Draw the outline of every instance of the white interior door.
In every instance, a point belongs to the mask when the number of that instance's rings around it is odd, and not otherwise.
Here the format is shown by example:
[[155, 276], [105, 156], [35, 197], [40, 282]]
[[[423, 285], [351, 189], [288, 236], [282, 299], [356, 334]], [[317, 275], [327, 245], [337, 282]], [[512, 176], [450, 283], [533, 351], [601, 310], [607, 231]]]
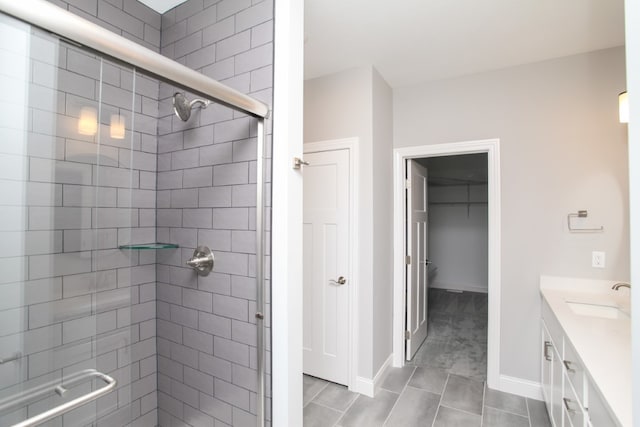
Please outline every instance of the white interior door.
[[341, 149], [304, 154], [304, 160], [310, 163], [303, 170], [304, 191], [303, 216], [303, 371], [308, 374], [341, 384], [348, 385], [349, 305], [349, 213], [349, 149]]
[[407, 252], [408, 256], [406, 294], [406, 330], [409, 331], [406, 341], [406, 359], [411, 360], [420, 346], [427, 337], [428, 270], [428, 218], [427, 169], [413, 160], [407, 160]]

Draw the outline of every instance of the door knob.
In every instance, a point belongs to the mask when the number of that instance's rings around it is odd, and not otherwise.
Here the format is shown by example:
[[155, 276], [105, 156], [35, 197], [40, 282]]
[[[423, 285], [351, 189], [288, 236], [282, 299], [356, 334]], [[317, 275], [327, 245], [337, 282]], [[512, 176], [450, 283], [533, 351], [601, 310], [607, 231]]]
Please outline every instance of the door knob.
[[346, 284], [346, 279], [342, 276], [340, 276], [337, 280], [337, 281], [332, 279], [329, 281], [333, 284], [338, 285], [342, 285]]
[[192, 258], [187, 261], [186, 264], [195, 270], [199, 275], [206, 276], [212, 271], [214, 264], [214, 258], [213, 254], [209, 248], [205, 246], [200, 246], [195, 249]]

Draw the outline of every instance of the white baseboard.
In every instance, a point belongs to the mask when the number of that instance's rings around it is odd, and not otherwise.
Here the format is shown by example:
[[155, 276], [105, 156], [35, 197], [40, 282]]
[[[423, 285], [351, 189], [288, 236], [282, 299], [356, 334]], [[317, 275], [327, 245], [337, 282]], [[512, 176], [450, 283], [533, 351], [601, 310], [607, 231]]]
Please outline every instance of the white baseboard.
[[488, 293], [488, 288], [486, 287], [470, 285], [463, 285], [450, 283], [446, 283], [434, 281], [428, 284], [430, 288], [438, 289], [451, 290], [464, 291], [480, 293]]
[[541, 383], [500, 374], [498, 386], [498, 390], [509, 393], [537, 400], [543, 400], [542, 389]]
[[355, 378], [355, 382], [349, 389], [350, 391], [359, 393], [372, 398], [374, 397], [376, 392], [380, 387], [380, 385], [388, 373], [388, 368], [392, 365], [393, 356], [391, 353], [375, 375], [373, 379], [357, 376]]

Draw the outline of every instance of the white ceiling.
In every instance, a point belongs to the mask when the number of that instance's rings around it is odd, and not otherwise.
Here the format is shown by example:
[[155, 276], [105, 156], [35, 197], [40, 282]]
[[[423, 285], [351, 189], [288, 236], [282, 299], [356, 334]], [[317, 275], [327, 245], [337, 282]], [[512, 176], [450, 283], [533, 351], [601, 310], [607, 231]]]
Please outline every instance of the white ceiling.
[[141, 2], [151, 8], [162, 14], [178, 5], [188, 0], [138, 0]]
[[616, 46], [624, 45], [624, 0], [305, 0], [305, 79], [312, 78], [358, 66], [373, 65], [393, 88], [428, 81], [512, 66]]

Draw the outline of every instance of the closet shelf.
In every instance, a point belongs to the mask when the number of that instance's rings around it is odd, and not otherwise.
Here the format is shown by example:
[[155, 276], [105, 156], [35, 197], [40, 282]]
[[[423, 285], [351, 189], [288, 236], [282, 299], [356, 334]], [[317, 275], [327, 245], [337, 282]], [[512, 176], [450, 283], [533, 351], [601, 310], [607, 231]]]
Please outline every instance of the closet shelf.
[[475, 202], [429, 202], [429, 205], [472, 205], [477, 204], [482, 205], [486, 205], [489, 203], [487, 202], [482, 202], [479, 201]]
[[180, 248], [178, 244], [163, 243], [157, 242], [155, 243], [134, 244], [128, 245], [120, 245], [118, 249], [125, 250], [143, 250], [164, 249], [175, 249]]

